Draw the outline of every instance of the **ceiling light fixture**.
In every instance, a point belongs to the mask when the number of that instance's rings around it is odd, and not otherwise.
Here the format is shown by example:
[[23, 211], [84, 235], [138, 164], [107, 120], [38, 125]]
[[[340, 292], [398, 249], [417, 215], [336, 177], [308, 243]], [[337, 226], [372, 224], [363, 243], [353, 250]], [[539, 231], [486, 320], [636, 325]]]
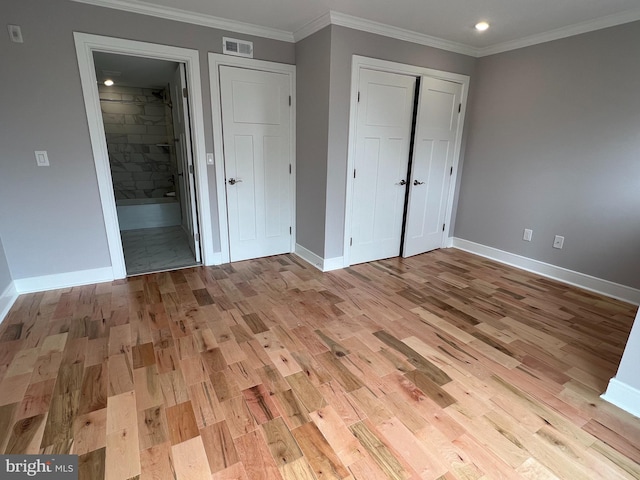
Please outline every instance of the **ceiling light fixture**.
[[114, 85], [114, 81], [110, 79], [108, 79], [104, 81], [104, 85], [109, 86], [110, 86]]
[[475, 25], [476, 30], [480, 31], [481, 32], [486, 30], [489, 28], [489, 24], [485, 21], [481, 21]]

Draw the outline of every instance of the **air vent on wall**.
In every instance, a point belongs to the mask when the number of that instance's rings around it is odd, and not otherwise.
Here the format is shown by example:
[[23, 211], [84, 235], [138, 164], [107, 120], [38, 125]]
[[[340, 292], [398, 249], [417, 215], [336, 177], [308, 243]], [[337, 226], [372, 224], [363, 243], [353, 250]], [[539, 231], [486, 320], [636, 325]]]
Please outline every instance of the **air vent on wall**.
[[246, 41], [223, 37], [223, 54], [253, 58], [253, 42]]

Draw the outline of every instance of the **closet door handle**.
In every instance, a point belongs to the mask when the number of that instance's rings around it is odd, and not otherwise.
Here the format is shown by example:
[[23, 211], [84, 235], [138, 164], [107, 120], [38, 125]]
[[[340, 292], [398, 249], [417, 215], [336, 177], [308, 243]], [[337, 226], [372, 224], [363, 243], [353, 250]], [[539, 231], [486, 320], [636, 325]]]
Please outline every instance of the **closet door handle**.
[[395, 184], [398, 185], [402, 186], [406, 185], [406, 181], [404, 179], [399, 182]]
[[232, 185], [236, 185], [234, 184], [239, 183], [243, 181], [240, 179], [230, 178], [228, 181], [229, 184]]
[[414, 180], [413, 185], [416, 186], [424, 184], [426, 182], [417, 181], [419, 180]]

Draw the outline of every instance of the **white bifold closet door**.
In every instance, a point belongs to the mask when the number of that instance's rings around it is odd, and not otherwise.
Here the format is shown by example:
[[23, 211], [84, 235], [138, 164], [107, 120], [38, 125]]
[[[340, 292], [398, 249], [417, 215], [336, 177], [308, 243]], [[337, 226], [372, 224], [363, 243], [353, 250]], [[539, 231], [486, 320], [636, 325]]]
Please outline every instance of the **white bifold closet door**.
[[422, 77], [417, 115], [417, 121], [414, 142], [414, 151], [409, 188], [409, 194], [403, 253], [404, 258], [442, 247], [444, 240], [446, 211], [451, 183], [458, 126], [462, 88], [461, 84], [429, 77]]

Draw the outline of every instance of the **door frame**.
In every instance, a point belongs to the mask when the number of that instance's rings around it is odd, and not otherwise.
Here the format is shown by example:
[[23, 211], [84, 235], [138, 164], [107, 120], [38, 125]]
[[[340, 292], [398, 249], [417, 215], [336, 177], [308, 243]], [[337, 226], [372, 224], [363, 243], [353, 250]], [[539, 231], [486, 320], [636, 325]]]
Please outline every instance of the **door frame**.
[[292, 169], [290, 177], [291, 201], [291, 222], [292, 230], [291, 235], [290, 252], [295, 251], [296, 233], [296, 181], [296, 136], [296, 67], [292, 65], [213, 53], [209, 53], [208, 56], [214, 145], [214, 160], [215, 168], [219, 230], [220, 234], [221, 263], [230, 263], [230, 252], [224, 158], [221, 95], [221, 89], [219, 75], [219, 66], [228, 66], [274, 73], [285, 74], [289, 76], [290, 88], [292, 98], [290, 134], [291, 142], [290, 149], [290, 156]]
[[99, 191], [114, 279], [126, 278], [126, 269], [114, 194], [106, 141], [98, 91], [93, 52], [102, 52], [135, 56], [184, 63], [190, 92], [189, 105], [191, 109], [192, 145], [198, 204], [203, 265], [213, 265], [214, 258], [206, 162], [206, 154], [199, 60], [199, 52], [195, 50], [118, 38], [74, 32], [74, 39], [94, 161], [95, 165]]
[[350, 267], [350, 241], [352, 234], [353, 178], [352, 172], [355, 164], [358, 97], [358, 88], [361, 70], [365, 69], [412, 76], [426, 76], [462, 84], [461, 107], [458, 130], [456, 136], [453, 164], [453, 173], [450, 180], [453, 187], [449, 189], [446, 210], [445, 220], [447, 227], [445, 232], [446, 244], [451, 238], [451, 220], [453, 213], [453, 205], [455, 197], [463, 131], [469, 87], [470, 76], [448, 72], [417, 66], [376, 59], [353, 54], [352, 62], [350, 104], [347, 162], [343, 255], [343, 267]]

